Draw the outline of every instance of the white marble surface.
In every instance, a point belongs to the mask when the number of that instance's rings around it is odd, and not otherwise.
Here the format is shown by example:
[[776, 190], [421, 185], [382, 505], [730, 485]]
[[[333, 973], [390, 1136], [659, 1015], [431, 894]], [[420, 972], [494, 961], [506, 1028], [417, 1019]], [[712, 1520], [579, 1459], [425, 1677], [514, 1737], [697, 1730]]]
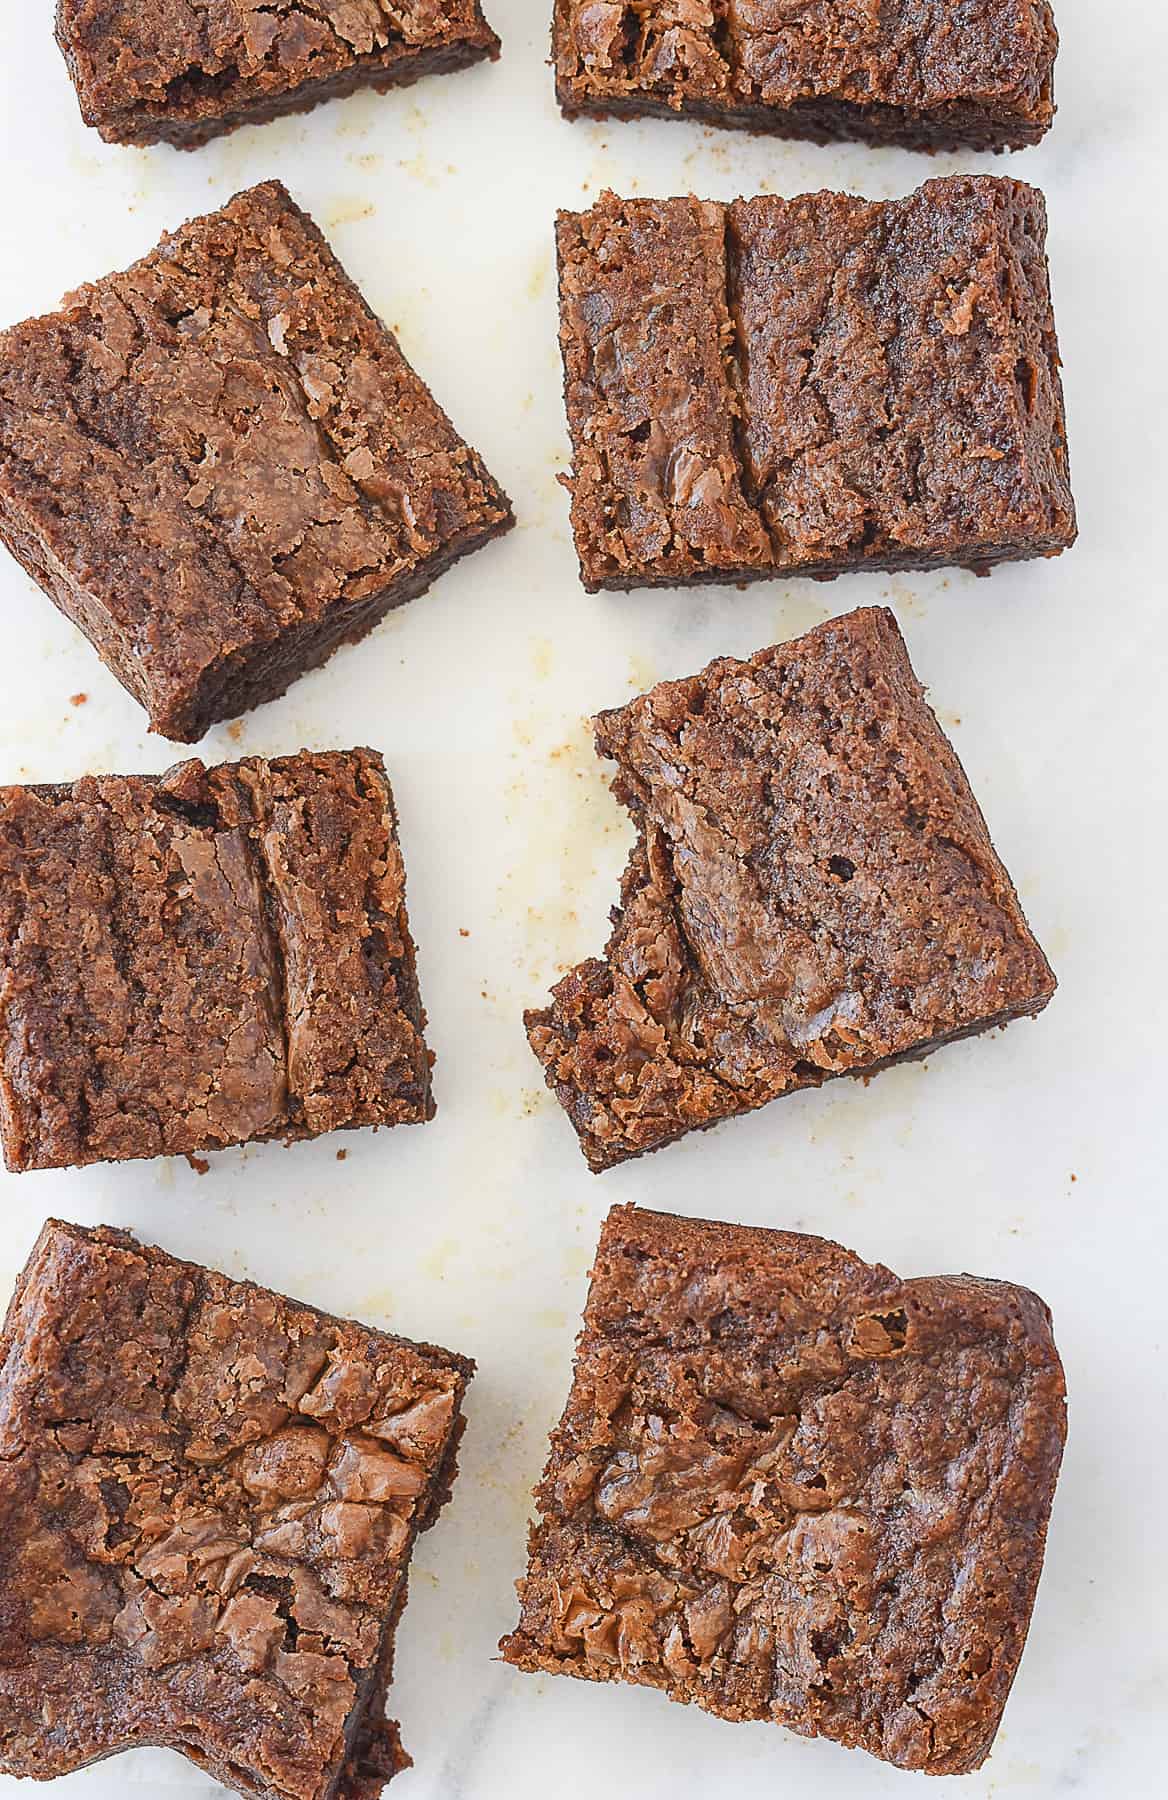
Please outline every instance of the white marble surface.
[[[122, 1224], [179, 1252], [375, 1322], [448, 1342], [480, 1359], [455, 1502], [419, 1549], [393, 1701], [418, 1766], [393, 1791], [403, 1800], [759, 1797], [811, 1788], [823, 1800], [867, 1800], [905, 1790], [909, 1778], [866, 1758], [765, 1727], [732, 1727], [640, 1691], [523, 1677], [491, 1659], [512, 1619], [530, 1487], [563, 1398], [590, 1253], [604, 1210], [618, 1200], [824, 1232], [909, 1274], [968, 1269], [1035, 1285], [1052, 1304], [1071, 1393], [1071, 1432], [1032, 1636], [991, 1762], [952, 1788], [970, 1797], [1076, 1794], [1137, 1800], [1161, 1791], [1166, 1694], [1164, 1291], [1165, 706], [1163, 69], [1168, 52], [1163, 0], [1059, 0], [1061, 112], [1046, 146], [1002, 161], [785, 146], [671, 124], [569, 126], [556, 116], [545, 58], [547, 0], [488, 0], [506, 47], [501, 64], [385, 98], [362, 97], [186, 155], [107, 148], [82, 127], [50, 30], [51, 0], [7, 0], [0, 84], [0, 324], [52, 307], [65, 289], [145, 253], [162, 229], [273, 173], [285, 178], [515, 499], [520, 527], [275, 704], [207, 740], [210, 757], [367, 741], [385, 750], [399, 798], [441, 1112], [429, 1128], [330, 1141], [223, 1154], [200, 1179], [182, 1161], [0, 1179], [0, 1287], [5, 1293], [46, 1214]], [[715, 195], [839, 185], [883, 197], [964, 165], [1009, 170], [1045, 187], [1082, 539], [1071, 555], [977, 580], [964, 574], [589, 599], [578, 585], [557, 472], [566, 456], [555, 339], [551, 214], [599, 189]], [[746, 653], [864, 600], [892, 603], [1063, 986], [1043, 1019], [860, 1084], [800, 1096], [598, 1181], [589, 1176], [525, 1046], [519, 1016], [565, 963], [600, 948], [629, 834], [589, 748], [582, 715], [722, 652]], [[0, 780], [54, 780], [89, 770], [159, 770], [174, 758], [80, 637], [1, 554]], [[62, 1800], [208, 1786], [179, 1759], [147, 1750], [61, 1781]]]

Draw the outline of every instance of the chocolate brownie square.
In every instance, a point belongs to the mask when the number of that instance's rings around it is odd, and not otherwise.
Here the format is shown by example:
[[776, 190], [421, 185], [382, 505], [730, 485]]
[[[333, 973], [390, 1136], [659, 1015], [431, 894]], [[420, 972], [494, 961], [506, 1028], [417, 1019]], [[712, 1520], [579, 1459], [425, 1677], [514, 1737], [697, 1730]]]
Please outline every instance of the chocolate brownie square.
[[499, 40], [483, 16], [478, 0], [289, 0], [99, 0], [58, 0], [56, 34], [78, 95], [83, 117], [108, 142], [141, 145], [163, 142], [188, 150], [243, 125], [256, 124], [367, 88], [382, 92], [432, 74], [457, 70], [499, 55]]
[[66, 786], [0, 788], [0, 1134], [8, 1167], [16, 1171], [203, 1151], [259, 1139], [312, 1137], [337, 1128], [419, 1122], [434, 1116], [431, 1081], [393, 798], [380, 756], [368, 749], [207, 767], [192, 760], [159, 777], [86, 777]]
[[1038, 143], [1054, 120], [1053, 74], [1059, 39], [1047, 0], [792, 0], [556, 0], [552, 33], [557, 97], [565, 116], [672, 117], [819, 142], [852, 139], [924, 150], [955, 149], [1000, 150]]
[[211, 725], [281, 695], [296, 677], [370, 631], [390, 609], [420, 594], [453, 562], [511, 527], [510, 504], [340, 268], [315, 226], [274, 181], [242, 193], [218, 212], [185, 225], [131, 270], [80, 290], [61, 312], [0, 333], [0, 538], [61, 610], [84, 631], [115, 675], [149, 713], [152, 728], [176, 740], [195, 743]]
[[540, 1486], [518, 1628], [500, 1647], [519, 1668], [646, 1685], [732, 1721], [765, 1720], [866, 1750], [903, 1768], [950, 1775], [975, 1769], [989, 1753], [1026, 1639], [1065, 1434], [1065, 1387], [1045, 1304], [1013, 1284], [962, 1276], [905, 1280], [818, 1237], [669, 1217], [628, 1207], [611, 1212], [601, 1238], [569, 1397]]
[[463, 1393], [475, 1366], [467, 1358], [358, 1325], [138, 1244], [126, 1232], [48, 1222], [19, 1281], [0, 1343], [0, 1771], [44, 1780], [143, 1743], [174, 1748], [231, 1789], [259, 1800], [372, 1800], [408, 1759], [383, 1711], [414, 1538], [436, 1520], [455, 1478]]
[[573, 452], [572, 522], [583, 581], [588, 591], [959, 565], [985, 570], [997, 562], [1058, 554], [1076, 538], [1059, 361], [1045, 254], [1046, 215], [1042, 195], [1023, 183], [986, 176], [955, 176], [932, 181], [904, 199], [876, 203], [826, 191], [789, 200], [767, 195], [726, 205], [692, 199], [624, 200], [607, 193], [587, 213], [560, 213], [557, 230], [566, 408]]
[[613, 790], [638, 828], [604, 960], [587, 960], [556, 984], [549, 1007], [525, 1015], [529, 1040], [594, 1172], [833, 1076], [863, 1075], [1044, 1008], [1056, 982], [1025, 918], [958, 759], [925, 699], [893, 616], [887, 609], [860, 609], [744, 661], [721, 658], [693, 678], [668, 682], [595, 720], [597, 752], [618, 764]]

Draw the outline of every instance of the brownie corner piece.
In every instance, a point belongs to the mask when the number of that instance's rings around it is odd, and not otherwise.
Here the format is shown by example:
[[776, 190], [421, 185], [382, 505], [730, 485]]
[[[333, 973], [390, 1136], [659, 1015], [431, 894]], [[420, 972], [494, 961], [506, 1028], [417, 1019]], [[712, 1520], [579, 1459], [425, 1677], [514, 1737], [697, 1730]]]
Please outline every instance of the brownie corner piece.
[[1065, 1436], [1065, 1384], [1046, 1306], [1023, 1287], [965, 1276], [904, 1280], [821, 1238], [615, 1208], [601, 1235], [569, 1396], [539, 1488], [517, 1628], [500, 1646], [505, 1660], [522, 1669], [649, 1686], [731, 1721], [765, 1720], [866, 1751], [903, 1768], [950, 1775], [976, 1769], [988, 1754], [1026, 1641]]
[[986, 570], [997, 563], [1058, 554], [1076, 540], [1060, 363], [1045, 252], [1046, 212], [1040, 192], [1008, 177], [952, 176], [931, 180], [905, 198], [880, 203], [831, 192], [719, 202], [603, 196], [588, 212], [561, 214], [558, 233], [565, 400], [572, 451], [572, 523], [584, 584], [590, 590], [960, 566]]
[[511, 528], [511, 504], [344, 273], [316, 227], [274, 180], [240, 193], [219, 211], [187, 223], [134, 267], [79, 290], [61, 311], [0, 333], [0, 538], [149, 714], [152, 728], [177, 741], [196, 742], [212, 724], [280, 696], [297, 677], [368, 633], [389, 609], [421, 594], [450, 564]]
[[384, 1708], [414, 1538], [435, 1520], [453, 1483], [470, 1359], [341, 1319], [138, 1243], [127, 1232], [48, 1221], [18, 1283], [0, 1343], [0, 1771], [45, 1780], [145, 1742], [179, 1750], [213, 1778], [256, 1800], [372, 1800], [407, 1758]]
[[194, 759], [159, 777], [90, 776], [64, 786], [0, 788], [0, 1135], [8, 1168], [19, 1171], [197, 1152], [272, 1138], [309, 1138], [335, 1129], [422, 1122], [434, 1117], [431, 1071], [392, 792], [379, 754], [357, 749], [207, 767]]
[[1023, 913], [960, 763], [925, 698], [892, 613], [865, 607], [743, 661], [720, 658], [693, 678], [666, 682], [595, 721], [597, 751], [617, 764], [613, 787], [637, 829], [606, 954], [571, 970], [552, 990], [550, 1005], [525, 1015], [529, 1041], [595, 1172], [788, 1094], [844, 1074], [861, 1076], [1043, 1009], [1055, 991], [1054, 977]]
[[57, 0], [56, 36], [77, 93], [83, 119], [108, 142], [135, 145], [162, 143], [188, 150], [244, 125], [255, 125], [369, 88], [381, 93], [429, 75], [456, 71], [499, 56], [500, 43], [476, 0], [404, 0], [392, 6], [348, 0], [322, 0], [308, 9], [292, 0], [259, 5], [192, 8], [185, 0]]
[[1049, 0], [990, 0], [956, 24], [951, 0], [918, 0], [912, 5], [823, 6], [811, 0], [641, 0], [635, 9], [593, 0], [554, 0], [553, 46], [557, 98], [565, 116], [675, 118], [824, 143], [851, 139], [926, 151], [1014, 149], [1039, 142], [1054, 120], [1054, 69], [1059, 41]]

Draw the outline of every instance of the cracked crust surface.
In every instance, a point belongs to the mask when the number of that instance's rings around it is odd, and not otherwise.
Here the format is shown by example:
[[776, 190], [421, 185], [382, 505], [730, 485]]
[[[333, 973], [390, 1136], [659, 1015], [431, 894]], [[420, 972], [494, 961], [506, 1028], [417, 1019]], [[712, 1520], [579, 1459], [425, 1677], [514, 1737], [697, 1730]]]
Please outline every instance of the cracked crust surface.
[[414, 1537], [435, 1520], [453, 1482], [462, 1398], [474, 1364], [449, 1352], [374, 1331], [137, 1244], [127, 1233], [48, 1222], [20, 1279], [0, 1342], [0, 1769], [43, 1780], [142, 1743], [176, 1748], [224, 1784], [259, 1800], [372, 1800], [406, 1759], [382, 1708]]
[[902, 1767], [940, 1774], [973, 1770], [988, 1755], [1027, 1635], [1065, 1433], [1065, 1387], [1045, 1304], [1020, 1287], [966, 1276], [903, 1280], [818, 1237], [674, 1218], [628, 1207], [612, 1210], [601, 1237], [569, 1399], [539, 1489], [518, 1629], [501, 1644], [504, 1659], [524, 1669], [649, 1685], [730, 1720], [767, 1720], [868, 1751]]
[[1056, 986], [954, 752], [924, 698], [891, 612], [861, 608], [748, 660], [719, 659], [691, 679], [668, 682], [595, 720], [597, 751], [619, 766], [612, 788], [638, 827], [605, 957], [580, 964], [553, 988], [551, 1006], [526, 1014], [528, 1038], [594, 1172], [838, 1074], [860, 1075], [1044, 1008]]
[[161, 141], [191, 149], [222, 133], [369, 87], [378, 91], [498, 57], [500, 45], [477, 0], [58, 0], [56, 35], [75, 85], [84, 119], [108, 141], [142, 145]]
[[1059, 42], [1048, 0], [556, 0], [552, 29], [557, 96], [565, 115], [678, 117], [823, 142], [851, 138], [926, 150], [1019, 148], [1040, 141], [1054, 119], [1053, 70]]
[[316, 228], [277, 182], [244, 191], [218, 212], [190, 222], [129, 271], [80, 290], [62, 311], [0, 334], [0, 537], [149, 713], [152, 728], [181, 741], [197, 742], [211, 724], [275, 697], [342, 644], [363, 637], [388, 609], [422, 592], [442, 570], [513, 524], [509, 502], [346, 277]]
[[305, 1137], [343, 1127], [417, 1122], [433, 1117], [430, 1070], [392, 794], [379, 755], [360, 750], [207, 767], [193, 760], [160, 777], [86, 777], [66, 787], [0, 789], [0, 1127], [8, 1167], [20, 1170], [194, 1152], [274, 1136]]
[[565, 401], [573, 450], [572, 521], [582, 578], [588, 590], [962, 564], [982, 568], [1004, 560], [1056, 554], [1076, 539], [1058, 353], [1045, 255], [1046, 206], [1036, 189], [1002, 177], [956, 176], [932, 181], [902, 200], [870, 202], [826, 191], [789, 200], [767, 195], [726, 205], [689, 199], [623, 200], [609, 192], [588, 213], [560, 213], [557, 224]]

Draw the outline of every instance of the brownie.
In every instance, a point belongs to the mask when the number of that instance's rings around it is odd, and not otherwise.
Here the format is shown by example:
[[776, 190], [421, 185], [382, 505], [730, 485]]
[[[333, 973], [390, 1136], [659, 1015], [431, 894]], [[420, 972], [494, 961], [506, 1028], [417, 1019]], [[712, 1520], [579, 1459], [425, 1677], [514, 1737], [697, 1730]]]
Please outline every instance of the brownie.
[[1053, 70], [1059, 41], [1048, 0], [632, 0], [554, 0], [553, 49], [558, 101], [566, 117], [673, 117], [823, 143], [846, 138], [927, 151], [962, 148], [995, 151], [1038, 143], [1054, 119]]
[[125, 1232], [48, 1221], [19, 1280], [0, 1346], [0, 1770], [43, 1780], [143, 1743], [176, 1749], [229, 1788], [261, 1800], [372, 1800], [408, 1759], [383, 1711], [414, 1538], [435, 1521], [455, 1478], [463, 1393], [475, 1366], [465, 1357], [364, 1327], [141, 1245]]
[[431, 74], [450, 72], [499, 56], [500, 43], [475, 0], [297, 0], [57, 0], [57, 38], [78, 94], [83, 117], [107, 142], [141, 145], [163, 142], [188, 150], [244, 125], [257, 124], [369, 87], [381, 93]]
[[584, 584], [590, 590], [958, 565], [984, 569], [997, 562], [1058, 553], [1075, 539], [1058, 353], [1045, 256], [1045, 207], [1041, 194], [1022, 183], [984, 175], [933, 180], [906, 198], [882, 203], [826, 192], [788, 200], [769, 195], [725, 205], [691, 199], [623, 200], [609, 192], [588, 213], [560, 213], [557, 226], [566, 407], [573, 451], [572, 521]]
[[240, 194], [220, 211], [187, 224], [131, 270], [80, 290], [61, 312], [0, 333], [0, 538], [148, 711], [152, 728], [179, 741], [196, 742], [212, 724], [282, 694], [296, 677], [367, 633], [389, 609], [422, 593], [443, 570], [513, 524], [509, 502], [341, 270], [315, 226], [274, 181]]
[[959, 761], [924, 697], [893, 616], [887, 609], [860, 609], [743, 661], [720, 658], [692, 678], [667, 682], [594, 720], [598, 753], [618, 764], [612, 788], [637, 830], [604, 960], [586, 960], [553, 987], [551, 1006], [525, 1015], [529, 1040], [594, 1172], [833, 1076], [863, 1075], [1044, 1008], [1056, 981], [1027, 923]]
[[1027, 1635], [1065, 1433], [1065, 1386], [1046, 1305], [1032, 1292], [1005, 1282], [958, 1276], [903, 1280], [816, 1236], [699, 1221], [618, 1206], [603, 1229], [568, 1399], [540, 1486], [517, 1630], [500, 1645], [506, 1660], [522, 1669], [644, 1684], [731, 1721], [764, 1720], [865, 1750], [903, 1768], [950, 1775], [975, 1769], [989, 1752]]
[[264, 1138], [310, 1138], [337, 1128], [427, 1121], [434, 1105], [393, 798], [380, 755], [361, 749], [207, 767], [191, 760], [158, 777], [90, 776], [60, 787], [0, 787], [0, 1129], [6, 1162], [15, 1171], [197, 1152]]

